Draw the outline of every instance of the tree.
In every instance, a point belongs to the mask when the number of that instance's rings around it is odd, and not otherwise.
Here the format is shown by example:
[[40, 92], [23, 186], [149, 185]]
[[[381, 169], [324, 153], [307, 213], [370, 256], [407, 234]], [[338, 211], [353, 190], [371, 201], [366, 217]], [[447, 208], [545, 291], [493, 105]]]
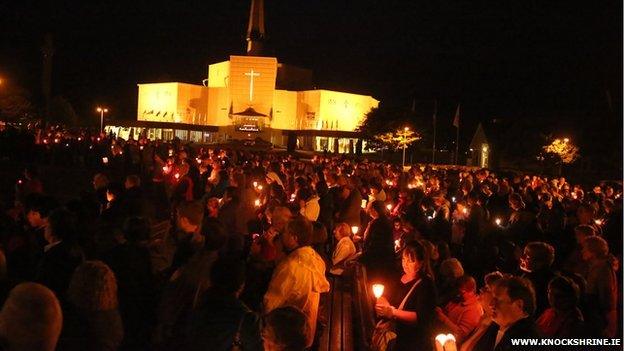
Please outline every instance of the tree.
[[21, 118], [28, 117], [34, 110], [30, 100], [29, 95], [24, 89], [17, 87], [3, 87], [0, 90], [0, 118], [10, 121], [15, 121]]
[[561, 139], [555, 139], [549, 144], [542, 147], [543, 151], [548, 155], [554, 158], [559, 167], [558, 171], [560, 176], [562, 171], [562, 164], [570, 164], [576, 161], [580, 157], [579, 148], [572, 143], [569, 138], [565, 138]]
[[357, 129], [362, 135], [362, 137], [367, 143], [366, 148], [370, 150], [375, 150], [379, 151], [390, 148], [398, 148], [397, 142], [391, 140], [396, 131], [404, 127], [413, 123], [412, 117], [408, 111], [403, 109], [381, 106], [370, 110], [366, 115], [364, 120]]
[[577, 160], [580, 156], [579, 152], [579, 148], [574, 145], [567, 137], [563, 139], [555, 139], [551, 144], [543, 146], [543, 150], [548, 154], [551, 154], [559, 158], [562, 163], [568, 164], [572, 163]]

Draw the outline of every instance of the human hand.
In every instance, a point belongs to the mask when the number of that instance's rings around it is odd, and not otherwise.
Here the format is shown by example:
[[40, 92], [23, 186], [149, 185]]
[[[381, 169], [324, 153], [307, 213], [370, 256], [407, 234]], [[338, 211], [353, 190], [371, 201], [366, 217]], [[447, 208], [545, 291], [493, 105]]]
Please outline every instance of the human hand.
[[384, 318], [388, 319], [392, 319], [394, 315], [394, 312], [395, 308], [389, 305], [384, 305], [376, 304], [375, 309], [378, 316]]

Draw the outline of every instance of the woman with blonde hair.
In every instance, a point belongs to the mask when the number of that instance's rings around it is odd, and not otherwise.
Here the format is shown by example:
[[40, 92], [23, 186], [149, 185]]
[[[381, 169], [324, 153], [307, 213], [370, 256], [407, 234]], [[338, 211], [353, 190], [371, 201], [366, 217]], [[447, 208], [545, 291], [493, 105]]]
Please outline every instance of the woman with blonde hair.
[[67, 343], [68, 349], [73, 349], [72, 346], [91, 350], [117, 350], [123, 338], [123, 327], [118, 308], [117, 285], [115, 276], [111, 269], [101, 261], [84, 261], [74, 272], [67, 293], [70, 304], [66, 313], [66, 329], [62, 345]]
[[329, 273], [336, 275], [342, 275], [346, 262], [356, 254], [356, 249], [351, 237], [351, 229], [347, 223], [342, 222], [337, 224], [334, 229], [334, 236], [337, 243], [332, 255], [332, 265]]

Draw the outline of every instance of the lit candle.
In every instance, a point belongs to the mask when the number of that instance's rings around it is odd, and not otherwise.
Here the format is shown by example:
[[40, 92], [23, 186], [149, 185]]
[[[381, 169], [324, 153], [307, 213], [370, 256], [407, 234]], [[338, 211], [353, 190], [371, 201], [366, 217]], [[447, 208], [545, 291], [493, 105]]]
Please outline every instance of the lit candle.
[[394, 241], [395, 247], [395, 252], [398, 252], [400, 250], [401, 246], [401, 244], [400, 239], [398, 239]]
[[107, 157], [103, 157], [102, 160], [103, 163], [106, 164], [108, 163], [108, 158]]
[[351, 228], [352, 232], [354, 235], [359, 231], [359, 227], [357, 226], [352, 226]]
[[456, 197], [452, 197], [452, 202], [455, 203], [456, 201]]
[[462, 214], [467, 214], [468, 212], [467, 208], [463, 208], [462, 212], [464, 213]]
[[393, 205], [391, 204], [387, 204], [386, 207], [388, 211], [391, 211], [393, 207]]
[[17, 183], [20, 184], [24, 183], [23, 182], [20, 178]]
[[597, 219], [593, 221], [595, 222], [595, 224], [599, 226], [602, 225], [603, 222], [602, 219]]
[[258, 190], [260, 190], [260, 192], [263, 188], [263, 186], [262, 185], [258, 185]]
[[501, 220], [500, 218], [496, 218], [495, 221], [496, 225], [500, 226], [501, 224]]
[[294, 202], [296, 198], [296, 194], [294, 193], [292, 194], [291, 194], [290, 198], [290, 202]]
[[372, 288], [375, 298], [378, 299], [383, 295], [384, 289], [384, 285], [382, 284], [373, 284]]
[[366, 208], [367, 202], [368, 201], [364, 199], [362, 200], [361, 201], [361, 208], [364, 208], [362, 209]]
[[255, 207], [260, 207], [261, 203], [260, 199], [256, 199], [254, 203]]
[[253, 182], [253, 187], [256, 188], [258, 187], [258, 182], [256, 181]]
[[455, 337], [451, 334], [438, 334], [435, 339], [435, 343], [436, 351], [455, 351], [457, 350], [456, 341]]
[[175, 173], [174, 176], [177, 181], [180, 177], [180, 174], [179, 173]]

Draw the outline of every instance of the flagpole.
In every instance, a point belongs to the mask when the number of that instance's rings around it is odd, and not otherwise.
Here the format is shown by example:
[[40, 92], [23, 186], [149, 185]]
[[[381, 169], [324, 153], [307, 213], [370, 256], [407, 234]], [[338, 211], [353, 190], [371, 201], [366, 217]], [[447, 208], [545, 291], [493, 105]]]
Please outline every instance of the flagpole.
[[432, 157], [432, 164], [435, 164], [436, 146], [436, 131], [437, 105], [437, 99], [435, 99], [434, 102], [433, 124], [433, 138]]

